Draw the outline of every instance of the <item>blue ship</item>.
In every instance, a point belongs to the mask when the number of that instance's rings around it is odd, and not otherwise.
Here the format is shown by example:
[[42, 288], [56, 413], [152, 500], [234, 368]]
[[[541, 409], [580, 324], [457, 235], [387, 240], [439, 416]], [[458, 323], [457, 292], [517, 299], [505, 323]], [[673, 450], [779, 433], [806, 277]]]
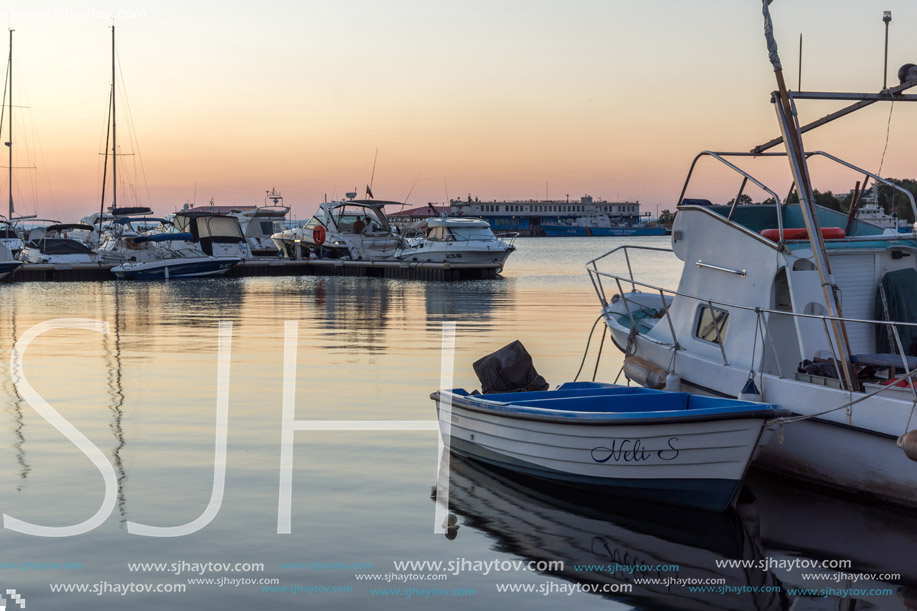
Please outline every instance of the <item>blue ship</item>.
[[583, 225], [543, 224], [541, 227], [546, 237], [587, 236], [661, 236], [666, 235], [666, 229], [662, 227], [628, 226], [594, 227]]

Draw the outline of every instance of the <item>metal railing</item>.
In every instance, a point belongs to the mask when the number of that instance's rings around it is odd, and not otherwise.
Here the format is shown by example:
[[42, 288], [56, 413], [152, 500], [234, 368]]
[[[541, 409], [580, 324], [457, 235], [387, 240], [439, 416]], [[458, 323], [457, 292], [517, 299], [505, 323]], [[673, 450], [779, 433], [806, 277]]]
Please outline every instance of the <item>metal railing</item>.
[[[828, 331], [828, 323], [879, 325], [885, 328], [894, 340], [895, 347], [901, 360], [901, 366], [910, 375], [917, 367], [911, 368], [898, 331], [901, 327], [917, 329], [917, 323], [901, 321], [884, 321], [803, 313], [744, 305], [713, 299], [658, 286], [635, 280], [629, 250], [638, 250], [674, 253], [672, 249], [655, 247], [623, 245], [589, 261], [586, 265], [594, 289], [606, 314], [609, 305], [615, 299], [609, 300], [602, 279], [613, 280], [617, 289], [615, 295], [622, 299], [632, 330], [638, 327], [629, 302], [639, 305], [625, 294], [622, 283], [631, 285], [632, 293], [640, 293], [642, 288], [648, 293], [659, 294], [672, 339], [672, 347], [678, 350], [684, 349], [680, 344], [668, 310], [676, 296], [714, 307], [754, 312], [762, 332], [762, 340], [767, 339], [780, 378], [785, 377], [781, 368], [777, 350], [769, 329], [766, 315], [787, 316], [797, 319], [821, 321], [838, 375], [841, 376], [841, 364], [837, 356], [837, 351]], [[623, 252], [628, 272], [626, 276], [599, 270], [597, 263], [618, 252]], [[728, 365], [725, 343], [717, 331], [718, 342], [725, 365]], [[917, 388], [910, 384], [916, 403], [917, 399]], [[761, 361], [763, 367], [763, 351]]]
[[[726, 159], [726, 157], [786, 157], [786, 152], [757, 153], [749, 152], [728, 152], [702, 151], [696, 155], [691, 164], [676, 206], [681, 206], [698, 161], [703, 157], [710, 157], [718, 161], [742, 177], [742, 181], [738, 194], [734, 200], [728, 214], [725, 218], [730, 222], [746, 185], [750, 181], [774, 198], [779, 236], [778, 244], [784, 244], [782, 208], [787, 205], [787, 201], [776, 194], [776, 192], [744, 170]], [[821, 157], [852, 170], [903, 194], [907, 199], [915, 219], [917, 221], [917, 203], [912, 193], [903, 187], [881, 177], [876, 174], [823, 151], [809, 151], [804, 154], [807, 160], [811, 157]], [[863, 239], [873, 238], [877, 236], [857, 236], [849, 239]], [[900, 236], [882, 236], [886, 239], [889, 237], [902, 239], [909, 234], [904, 234]]]

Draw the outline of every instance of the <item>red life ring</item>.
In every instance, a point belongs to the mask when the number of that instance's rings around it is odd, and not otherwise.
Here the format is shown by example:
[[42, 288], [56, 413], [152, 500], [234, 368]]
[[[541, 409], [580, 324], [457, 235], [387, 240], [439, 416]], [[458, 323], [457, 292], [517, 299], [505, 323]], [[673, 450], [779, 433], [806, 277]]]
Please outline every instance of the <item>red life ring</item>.
[[[808, 231], [804, 228], [785, 228], [783, 232], [784, 239], [789, 240], [800, 240], [808, 238]], [[824, 239], [841, 239], [846, 237], [845, 229], [837, 227], [823, 227], [821, 232]], [[760, 232], [763, 237], [776, 242], [779, 238], [779, 229], [766, 229]]]
[[312, 238], [313, 242], [317, 245], [323, 244], [326, 238], [326, 232], [324, 226], [319, 225], [314, 227], [312, 231]]

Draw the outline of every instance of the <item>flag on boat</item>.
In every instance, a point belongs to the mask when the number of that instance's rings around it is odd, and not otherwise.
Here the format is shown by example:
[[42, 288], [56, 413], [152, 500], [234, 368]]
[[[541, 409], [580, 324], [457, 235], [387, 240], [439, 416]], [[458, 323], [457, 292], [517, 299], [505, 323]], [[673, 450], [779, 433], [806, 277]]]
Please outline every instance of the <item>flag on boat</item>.
[[374, 199], [374, 196], [369, 185], [367, 185], [366, 188], [366, 192], [367, 196], [371, 199]]
[[769, 10], [769, 6], [773, 0], [763, 0], [763, 13], [765, 24], [764, 32], [767, 44], [770, 61], [775, 71], [782, 70], [780, 59], [778, 53], [777, 44], [773, 34], [773, 25]]

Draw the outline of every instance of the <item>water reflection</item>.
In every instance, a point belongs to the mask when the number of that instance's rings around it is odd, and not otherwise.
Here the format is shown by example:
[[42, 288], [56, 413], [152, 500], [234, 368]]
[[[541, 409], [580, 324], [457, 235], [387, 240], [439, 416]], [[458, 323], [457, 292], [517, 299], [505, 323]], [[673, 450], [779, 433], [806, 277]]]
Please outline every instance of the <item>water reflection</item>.
[[[15, 451], [18, 468], [19, 480], [16, 488], [19, 493], [25, 489], [25, 484], [31, 469], [26, 457], [25, 444], [25, 426], [23, 412], [23, 400], [16, 386], [19, 381], [18, 371], [11, 372], [14, 377], [7, 378], [6, 389], [7, 396], [11, 398], [13, 417], [13, 447]], [[16, 324], [15, 308], [9, 308], [10, 316], [10, 335], [13, 345], [18, 341], [18, 334]]]
[[[682, 609], [917, 608], [917, 564], [907, 561], [917, 542], [917, 516], [900, 509], [842, 499], [827, 492], [758, 473], [750, 478], [735, 509], [721, 514], [639, 504], [610, 497], [598, 497], [498, 470], [455, 455], [451, 457], [450, 508], [464, 519], [459, 529], [466, 526], [485, 533], [494, 540], [494, 549], [534, 560], [563, 560], [565, 568], [554, 576], [585, 584], [633, 584], [632, 594], [612, 596], [642, 609]], [[759, 590], [755, 592], [699, 593], [677, 585], [649, 585], [638, 581], [665, 577], [701, 579], [722, 578], [726, 586]], [[803, 568], [783, 568], [792, 560], [850, 560], [850, 567], [832, 571], [816, 570], [822, 577], [814, 578]], [[798, 597], [787, 593], [789, 588], [830, 589], [825, 597]], [[717, 562], [730, 559], [753, 560], [755, 568], [717, 568]], [[756, 564], [768, 560], [784, 562], [765, 571]], [[607, 565], [640, 566], [642, 570], [632, 571]], [[886, 589], [891, 595], [866, 594], [876, 588]], [[860, 588], [856, 596], [840, 594], [845, 589]], [[663, 565], [678, 565], [676, 570], [658, 569]], [[874, 579], [851, 576], [870, 572]], [[767, 586], [780, 592], [760, 592]], [[890, 579], [887, 574], [900, 574], [900, 578]]]
[[428, 322], [439, 322], [445, 319], [456, 321], [483, 322], [490, 321], [496, 312], [505, 313], [505, 307], [499, 308], [495, 307], [498, 301], [507, 306], [511, 305], [513, 294], [511, 290], [512, 284], [502, 279], [482, 280], [449, 283], [423, 283], [426, 315]]
[[[451, 456], [450, 509], [465, 518], [465, 525], [487, 533], [495, 542], [495, 549], [535, 560], [564, 561], [564, 568], [557, 576], [573, 582], [593, 584], [632, 584], [632, 594], [613, 596], [643, 609], [727, 609], [732, 610], [789, 608], [782, 592], [746, 592], [742, 593], [694, 592], [671, 583], [645, 584], [635, 583], [644, 579], [724, 579], [726, 585], [754, 589], [780, 585], [772, 573], [740, 568], [717, 568], [717, 560], [763, 558], [757, 541], [748, 535], [737, 512], [731, 511], [719, 514], [618, 501], [609, 497], [599, 498], [488, 468], [478, 463], [455, 455]], [[633, 573], [624, 567], [638, 567]]]
[[112, 456], [117, 475], [117, 491], [118, 507], [122, 525], [126, 522], [127, 508], [125, 493], [127, 477], [121, 453], [126, 445], [122, 423], [124, 415], [123, 410], [125, 399], [122, 375], [121, 342], [120, 283], [115, 283], [113, 293], [114, 311], [113, 321], [110, 321], [110, 328], [113, 332], [110, 339], [103, 336], [107, 374], [107, 389], [110, 401], [109, 409], [112, 413], [112, 422], [108, 425], [115, 438], [116, 444], [112, 452]]
[[[850, 560], [851, 566], [841, 571], [833, 571], [827, 582], [801, 582], [799, 571], [776, 573], [785, 584], [803, 587], [858, 587], [862, 588], [891, 587], [907, 608], [917, 608], [917, 564], [912, 559], [917, 540], [917, 516], [913, 512], [879, 503], [862, 503], [810, 486], [755, 471], [746, 484], [746, 502], [737, 505], [747, 527], [760, 541], [768, 556], [801, 556], [822, 560]], [[850, 584], [840, 573], [901, 574], [895, 583], [870, 582]]]

